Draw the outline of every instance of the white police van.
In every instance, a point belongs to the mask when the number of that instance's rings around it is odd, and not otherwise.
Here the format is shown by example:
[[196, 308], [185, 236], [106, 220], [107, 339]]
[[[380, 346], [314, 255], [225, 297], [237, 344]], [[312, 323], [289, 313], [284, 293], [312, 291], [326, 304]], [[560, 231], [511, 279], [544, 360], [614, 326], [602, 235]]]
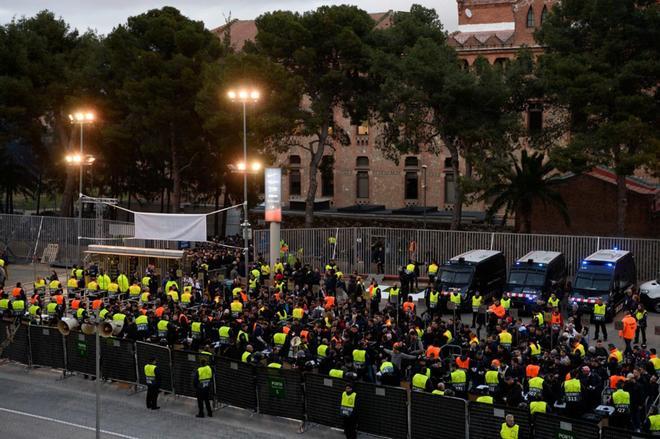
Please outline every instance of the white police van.
[[655, 279], [651, 280], [640, 285], [640, 296], [642, 301], [647, 308], [656, 312], [656, 313], [660, 313], [660, 271]]
[[626, 292], [634, 287], [636, 283], [636, 267], [632, 253], [624, 250], [614, 249], [610, 250], [600, 250], [585, 258], [581, 263], [575, 276], [569, 299], [569, 304], [577, 303], [582, 312], [592, 313], [594, 304], [599, 297], [606, 305], [606, 321], [610, 321], [622, 308]]

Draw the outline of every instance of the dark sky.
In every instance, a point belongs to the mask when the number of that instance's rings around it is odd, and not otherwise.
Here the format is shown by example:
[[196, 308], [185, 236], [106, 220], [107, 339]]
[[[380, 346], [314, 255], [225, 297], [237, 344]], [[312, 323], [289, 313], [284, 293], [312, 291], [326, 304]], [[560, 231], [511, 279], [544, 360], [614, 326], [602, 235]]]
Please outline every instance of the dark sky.
[[[105, 34], [118, 24], [126, 21], [127, 17], [141, 13], [147, 10], [168, 5], [178, 8], [185, 15], [193, 19], [202, 20], [208, 28], [214, 28], [225, 23], [225, 18], [252, 19], [265, 12], [279, 9], [301, 11], [310, 10], [325, 4], [338, 4], [347, 3], [354, 4], [369, 12], [383, 12], [390, 9], [397, 10], [408, 10], [413, 2], [409, 0], [395, 0], [379, 1], [375, 0], [331, 1], [297, 0], [174, 0], [167, 1], [148, 0], [0, 0], [0, 23], [8, 23], [13, 17], [30, 16], [43, 9], [49, 9], [76, 28], [83, 31], [89, 28]], [[417, 0], [419, 4], [436, 9], [446, 29], [450, 31], [455, 30], [457, 25], [457, 12], [456, 0]]]

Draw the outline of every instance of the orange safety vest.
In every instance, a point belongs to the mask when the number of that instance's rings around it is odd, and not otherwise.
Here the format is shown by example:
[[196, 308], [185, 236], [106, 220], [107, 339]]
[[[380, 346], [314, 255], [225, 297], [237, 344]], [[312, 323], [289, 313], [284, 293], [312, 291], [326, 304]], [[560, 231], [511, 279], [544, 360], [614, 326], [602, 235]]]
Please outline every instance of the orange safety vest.
[[37, 304], [39, 300], [39, 296], [38, 294], [34, 294], [29, 300], [30, 304]]
[[155, 313], [156, 317], [160, 318], [163, 314], [165, 310], [163, 306], [158, 306], [160, 307], [156, 308]]
[[92, 308], [93, 310], [97, 310], [100, 309], [103, 303], [103, 300], [101, 299], [97, 299], [92, 302]]
[[412, 302], [404, 302], [403, 307], [404, 312], [414, 312], [415, 306], [416, 305]]
[[289, 331], [290, 333], [290, 328], [291, 327], [285, 326], [281, 328], [283, 333], [288, 335]]
[[527, 378], [533, 378], [538, 376], [540, 370], [540, 366], [538, 365], [529, 364], [526, 368], [526, 374]]
[[506, 311], [502, 305], [496, 306], [494, 304], [489, 307], [489, 310], [495, 314], [498, 318], [502, 318], [506, 315]]
[[243, 303], [247, 303], [248, 299], [248, 298], [247, 294], [242, 291], [241, 290], [240, 296], [241, 294], [241, 298], [243, 302]]
[[628, 316], [623, 318], [622, 322], [623, 324], [623, 330], [619, 331], [619, 334], [622, 338], [630, 340], [634, 338], [635, 333], [637, 325], [636, 319], [632, 316]]
[[12, 291], [12, 296], [15, 298], [19, 297], [21, 294], [21, 288], [15, 287]]
[[561, 314], [557, 313], [558, 314], [553, 313], [551, 319], [551, 324], [555, 324], [560, 325], [561, 323]]
[[80, 305], [80, 300], [78, 299], [73, 299], [71, 303], [71, 307], [74, 311], [75, 310], [79, 309]]
[[626, 380], [625, 379], [625, 377], [620, 375], [612, 375], [609, 380], [609, 385], [610, 389], [616, 389], [617, 387], [618, 382]]
[[335, 297], [333, 296], [326, 296], [324, 300], [325, 300], [325, 304], [324, 307], [327, 311], [328, 310], [332, 309], [335, 305]]
[[64, 300], [64, 298], [62, 294], [54, 296], [56, 297], [56, 302], [58, 305], [62, 305]]
[[307, 342], [308, 340], [309, 331], [307, 330], [302, 330], [300, 333], [300, 337], [305, 341]]
[[280, 292], [275, 293], [274, 295], [276, 302], [279, 302], [280, 300], [280, 296], [281, 298]]
[[428, 347], [426, 351], [426, 356], [429, 358], [439, 358], [440, 352], [440, 348], [435, 346], [432, 346], [432, 345]]
[[469, 369], [470, 362], [470, 358], [466, 358], [463, 362], [460, 357], [457, 357], [455, 361], [456, 361], [457, 366], [461, 369]]

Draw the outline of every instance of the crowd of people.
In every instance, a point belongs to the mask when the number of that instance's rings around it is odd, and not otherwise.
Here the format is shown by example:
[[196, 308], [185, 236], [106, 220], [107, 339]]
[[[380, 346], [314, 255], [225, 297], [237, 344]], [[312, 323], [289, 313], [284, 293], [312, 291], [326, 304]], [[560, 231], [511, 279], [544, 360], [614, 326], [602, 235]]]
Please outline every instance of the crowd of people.
[[[594, 418], [606, 405], [613, 408], [609, 416], [610, 425], [641, 431], [660, 432], [660, 415], [656, 414], [660, 360], [646, 344], [646, 312], [635, 295], [630, 294], [625, 304], [619, 339], [609, 338], [599, 317], [600, 302], [594, 303], [595, 338], [577, 307], [568, 306], [558, 290], [544, 302], [538, 301], [529, 321], [517, 318], [510, 307], [510, 297], [491, 291], [475, 292], [466, 304], [460, 294], [437, 291], [434, 279], [418, 279], [413, 263], [402, 267], [398, 282], [386, 289], [357, 273], [345, 274], [333, 259], [322, 267], [277, 261], [272, 269], [260, 255], [249, 267], [249, 279], [243, 279], [244, 260], [239, 249], [211, 244], [188, 251], [193, 264], [189, 273], [173, 271], [160, 277], [152, 265], [143, 273], [119, 274], [113, 279], [101, 269], [74, 267], [66, 280], [53, 276], [36, 280], [34, 294], [27, 294], [19, 284], [0, 293], [0, 313], [55, 323], [68, 314], [82, 322], [92, 317], [116, 322], [117, 336], [230, 357], [246, 363], [314, 371], [334, 377], [410, 388], [417, 391], [527, 408], [532, 412], [557, 412], [567, 416]], [[424, 300], [414, 300], [412, 294], [423, 290]], [[89, 293], [85, 299], [74, 293], [83, 289]], [[467, 307], [471, 314], [459, 312]]]

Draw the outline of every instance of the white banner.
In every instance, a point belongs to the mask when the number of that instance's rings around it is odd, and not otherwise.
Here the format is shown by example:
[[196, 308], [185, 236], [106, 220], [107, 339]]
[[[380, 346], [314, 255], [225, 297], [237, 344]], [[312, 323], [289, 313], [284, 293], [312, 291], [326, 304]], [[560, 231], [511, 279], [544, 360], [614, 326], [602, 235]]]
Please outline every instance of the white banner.
[[140, 239], [165, 240], [180, 241], [206, 241], [207, 237], [206, 218], [206, 214], [175, 214], [143, 213], [135, 212], [135, 238]]

